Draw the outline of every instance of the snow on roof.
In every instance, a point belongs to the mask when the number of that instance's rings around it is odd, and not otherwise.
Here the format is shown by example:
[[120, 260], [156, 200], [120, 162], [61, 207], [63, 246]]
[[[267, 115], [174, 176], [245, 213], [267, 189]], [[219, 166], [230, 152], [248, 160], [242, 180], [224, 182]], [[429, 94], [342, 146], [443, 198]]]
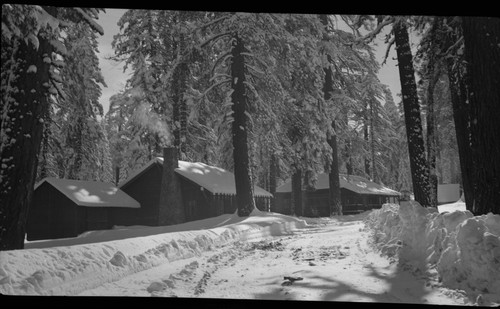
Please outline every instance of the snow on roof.
[[[197, 162], [196, 163], [179, 160], [179, 167], [175, 169], [176, 173], [199, 185], [213, 194], [220, 194], [235, 195], [236, 191], [234, 178], [234, 174], [224, 169]], [[157, 157], [152, 160], [140, 169], [135, 172], [119, 186], [122, 187], [144, 172], [154, 164], [163, 164], [163, 158]], [[265, 190], [257, 186], [254, 186], [254, 196], [263, 197], [272, 197], [272, 194]]]
[[[393, 196], [398, 196], [401, 194], [396, 191], [383, 186], [360, 176], [339, 174], [339, 178], [340, 182], [340, 187], [360, 194], [371, 194]], [[319, 174], [315, 185], [315, 189], [329, 189], [329, 184], [328, 173]], [[276, 192], [286, 193], [287, 192], [291, 192], [291, 181], [287, 181], [287, 182], [276, 189]]]
[[140, 204], [134, 199], [118, 188], [110, 183], [91, 181], [72, 180], [68, 179], [45, 178], [34, 187], [36, 189], [45, 182], [47, 182], [66, 196], [79, 206], [96, 207], [117, 207], [140, 208]]

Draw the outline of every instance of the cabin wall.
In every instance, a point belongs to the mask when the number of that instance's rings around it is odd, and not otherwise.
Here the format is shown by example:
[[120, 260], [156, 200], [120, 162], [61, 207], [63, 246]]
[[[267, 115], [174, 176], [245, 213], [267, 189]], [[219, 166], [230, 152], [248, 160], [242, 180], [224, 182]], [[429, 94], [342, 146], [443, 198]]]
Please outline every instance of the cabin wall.
[[291, 213], [291, 208], [290, 210], [291, 204], [291, 193], [289, 192], [276, 192], [274, 195], [275, 200], [274, 207], [271, 208], [271, 212], [282, 213], [280, 214], [290, 215]]
[[44, 239], [50, 239], [52, 236], [50, 229], [51, 213], [50, 205], [54, 204], [52, 194], [49, 194], [50, 188], [49, 190], [50, 185], [46, 183], [42, 183], [34, 192], [32, 200], [28, 213], [26, 226], [27, 238], [30, 241]]
[[[78, 215], [79, 223], [81, 222], [81, 226], [78, 231], [79, 234], [86, 231], [111, 229], [112, 225], [109, 221], [109, 213], [115, 210], [115, 207], [78, 207], [79, 213]], [[122, 210], [129, 208], [122, 207]]]
[[44, 182], [35, 190], [31, 206], [28, 213], [27, 224], [27, 240], [31, 241], [45, 239], [56, 239], [61, 238], [74, 237], [78, 235], [77, 220], [77, 205], [58, 190], [48, 183]]
[[262, 197], [258, 196], [260, 197], [255, 197], [255, 201], [256, 207], [258, 210], [266, 212], [269, 211], [270, 205], [269, 198], [265, 197]]
[[179, 175], [181, 182], [181, 189], [182, 195], [185, 211], [186, 222], [203, 219], [211, 217], [218, 215], [214, 209], [214, 205], [213, 197], [211, 193], [205, 190], [201, 190], [200, 186], [194, 183]]
[[119, 188], [140, 203], [141, 207], [139, 208], [114, 208], [109, 210], [109, 222], [113, 225], [119, 225], [126, 226], [135, 225], [158, 226], [159, 205], [159, 201], [161, 182], [161, 169], [159, 165], [153, 165], [153, 166], [140, 175], [133, 181]]
[[236, 198], [234, 195], [225, 196], [225, 197], [223, 201], [223, 213], [226, 214], [231, 214], [235, 213], [237, 208], [236, 202]]
[[[362, 195], [343, 188], [341, 188], [341, 201], [344, 214], [355, 214], [367, 210], [380, 208], [384, 203], [393, 202], [397, 202], [397, 197], [388, 198], [388, 196], [370, 195]], [[306, 200], [304, 212], [305, 215], [313, 217], [322, 216], [329, 216], [329, 189], [320, 189], [315, 191], [305, 192]], [[275, 207], [270, 211], [289, 215], [292, 213], [290, 208], [291, 202], [291, 195], [290, 191], [285, 193], [275, 193]]]

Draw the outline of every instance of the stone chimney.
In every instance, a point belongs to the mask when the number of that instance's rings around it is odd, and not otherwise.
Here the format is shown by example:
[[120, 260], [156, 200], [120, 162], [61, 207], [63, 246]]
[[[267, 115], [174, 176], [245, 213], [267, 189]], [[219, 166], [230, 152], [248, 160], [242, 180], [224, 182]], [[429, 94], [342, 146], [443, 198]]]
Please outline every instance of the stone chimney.
[[159, 203], [159, 209], [158, 224], [161, 226], [179, 224], [185, 222], [185, 216], [182, 196], [180, 179], [174, 170], [179, 167], [177, 158], [178, 150], [174, 147], [165, 147], [163, 150], [163, 163], [161, 185]]

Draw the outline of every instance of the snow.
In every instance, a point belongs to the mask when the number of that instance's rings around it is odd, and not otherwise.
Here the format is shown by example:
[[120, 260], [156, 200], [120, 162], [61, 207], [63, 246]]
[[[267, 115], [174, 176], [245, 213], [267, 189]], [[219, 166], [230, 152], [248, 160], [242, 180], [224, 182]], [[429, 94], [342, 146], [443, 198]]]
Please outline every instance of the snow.
[[[27, 242], [24, 250], [0, 251], [0, 293], [8, 295], [139, 296], [225, 298], [240, 299], [307, 300], [455, 305], [500, 305], [500, 216], [491, 214], [475, 217], [468, 211], [439, 212], [434, 208], [424, 208], [415, 202], [406, 202], [401, 205], [385, 204], [382, 208], [355, 215], [326, 218], [295, 217], [255, 210], [246, 219], [231, 214], [170, 226], [149, 227], [139, 226], [120, 227], [107, 231], [89, 231], [75, 238]], [[285, 277], [301, 279], [293, 282]]]
[[84, 11], [80, 8], [75, 8], [75, 9], [88, 24], [96, 31], [100, 34], [103, 35], [104, 33], [102, 26], [95, 22], [95, 20], [91, 17]]
[[[234, 179], [234, 174], [224, 169], [197, 162], [196, 163], [179, 160], [178, 162], [179, 166], [175, 171], [179, 174], [199, 185], [213, 194], [231, 195], [235, 195], [236, 191]], [[122, 187], [154, 164], [163, 164], [163, 158], [157, 157], [149, 162], [144, 166], [129, 176], [127, 180], [126, 180], [118, 186]], [[272, 197], [272, 194], [257, 186], [254, 186], [254, 196], [268, 197]]]
[[95, 181], [87, 181], [64, 179], [60, 179], [48, 177], [39, 182], [35, 187], [35, 190], [44, 183], [48, 183], [58, 190], [70, 199], [76, 204], [80, 206], [95, 207], [118, 207], [139, 208], [140, 204], [131, 197], [110, 183], [99, 182]]
[[440, 213], [445, 212], [461, 211], [465, 211], [466, 209], [465, 201], [464, 203], [462, 200], [458, 200], [457, 202], [439, 205], [438, 206], [438, 210]]
[[28, 34], [26, 38], [25, 37], [26, 42], [30, 42], [33, 46], [34, 49], [38, 50], [39, 46], [39, 41], [36, 35], [32, 33], [31, 33], [29, 34]]
[[[195, 163], [183, 161], [179, 161], [179, 168], [175, 171], [181, 175], [200, 185], [214, 194], [224, 194], [235, 195], [236, 193], [234, 174], [224, 169], [197, 162]], [[254, 195], [257, 196], [272, 197], [272, 194], [257, 186], [254, 186]]]
[[243, 241], [257, 240], [265, 237], [283, 235], [293, 230], [305, 227], [306, 221], [274, 213], [263, 213], [255, 209], [248, 218], [241, 218], [234, 214], [172, 226], [156, 227], [124, 227], [109, 231], [95, 231], [85, 233], [75, 238], [59, 240], [27, 242], [24, 250], [0, 251], [0, 293], [12, 295], [74, 295], [108, 282], [116, 281], [128, 275], [153, 268], [160, 265], [198, 256], [204, 251], [211, 250], [236, 240]]
[[[340, 187], [361, 194], [376, 194], [392, 196], [399, 196], [400, 193], [376, 183], [370, 181], [360, 176], [350, 175], [345, 175], [341, 174], [339, 177], [340, 183]], [[317, 176], [317, 180], [315, 186], [315, 190], [325, 189], [329, 189], [329, 177], [328, 173], [322, 173]], [[291, 192], [291, 181], [288, 181], [276, 189], [276, 192]]]
[[[55, 52], [63, 56], [67, 56], [68, 53], [66, 47], [61, 41], [54, 39], [50, 41], [51, 44], [54, 49]], [[44, 60], [45, 62], [45, 59]]]
[[461, 202], [446, 205], [447, 210], [456, 207], [453, 212], [445, 211], [440, 213], [434, 208], [425, 208], [416, 202], [404, 202], [400, 205], [386, 204], [380, 209], [372, 212], [366, 222], [373, 230], [374, 240], [381, 252], [389, 256], [397, 256], [400, 263], [405, 263], [424, 273], [432, 269], [436, 272], [440, 282], [453, 289], [462, 290], [474, 299], [480, 298], [482, 302], [487, 301], [500, 304], [500, 215], [489, 214], [480, 216], [475, 216], [467, 210], [459, 210]]

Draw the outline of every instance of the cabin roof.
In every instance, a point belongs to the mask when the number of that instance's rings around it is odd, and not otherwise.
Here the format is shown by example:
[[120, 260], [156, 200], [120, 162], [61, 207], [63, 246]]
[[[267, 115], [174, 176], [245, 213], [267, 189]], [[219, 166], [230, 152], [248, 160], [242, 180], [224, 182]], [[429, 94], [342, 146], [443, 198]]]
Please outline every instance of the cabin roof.
[[[179, 160], [179, 167], [175, 169], [176, 173], [195, 183], [213, 194], [230, 195], [235, 195], [236, 191], [234, 178], [234, 174], [222, 168], [212, 166], [199, 162], [189, 162]], [[156, 157], [134, 173], [118, 186], [121, 187], [133, 181], [137, 177], [149, 169], [155, 164], [163, 165], [163, 157]], [[272, 197], [272, 194], [265, 190], [257, 186], [254, 186], [254, 196], [261, 197]]]
[[[360, 176], [340, 174], [339, 177], [340, 183], [340, 187], [354, 192], [359, 194], [374, 195], [399, 196], [401, 194], [396, 191], [383, 186]], [[328, 173], [319, 174], [315, 186], [315, 190], [324, 189], [329, 189], [329, 184]], [[277, 188], [276, 191], [282, 193], [291, 192], [291, 181], [287, 181], [287, 182]]]
[[140, 203], [112, 184], [103, 182], [61, 179], [49, 177], [42, 180], [35, 186], [35, 190], [40, 187], [43, 183], [47, 183], [59, 191], [79, 206], [94, 207], [115, 207], [140, 208]]

